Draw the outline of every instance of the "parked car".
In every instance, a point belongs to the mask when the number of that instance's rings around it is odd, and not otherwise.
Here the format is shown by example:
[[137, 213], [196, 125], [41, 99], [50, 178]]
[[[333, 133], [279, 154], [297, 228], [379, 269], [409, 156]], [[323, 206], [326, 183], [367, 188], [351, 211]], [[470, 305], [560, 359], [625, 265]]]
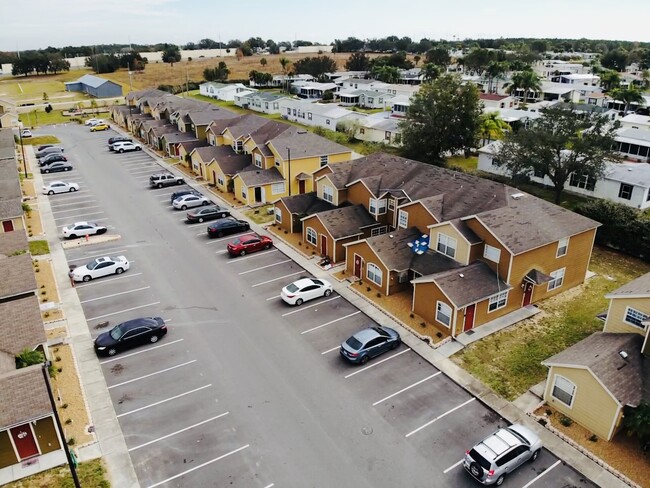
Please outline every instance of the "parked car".
[[170, 173], [162, 173], [156, 174], [150, 176], [150, 187], [162, 188], [167, 186], [184, 184], [185, 182], [182, 177], [176, 176]]
[[106, 233], [107, 229], [105, 226], [101, 226], [95, 223], [82, 221], [83, 222], [77, 222], [72, 225], [64, 227], [62, 231], [65, 238], [73, 238], [82, 237], [88, 235], [98, 235]]
[[239, 220], [231, 216], [226, 218], [218, 220], [208, 226], [207, 231], [208, 237], [223, 237], [223, 236], [250, 230], [250, 224], [243, 220]]
[[52, 147], [56, 147], [52, 144], [45, 144], [37, 146], [35, 150], [37, 153], [44, 150], [44, 149]]
[[323, 279], [308, 278], [304, 278], [293, 282], [283, 288], [281, 292], [281, 298], [287, 303], [291, 305], [300, 305], [305, 302], [322, 296], [327, 297], [332, 293], [333, 289], [332, 285], [327, 281]]
[[112, 145], [118, 142], [133, 142], [131, 138], [123, 136], [113, 136], [115, 137], [110, 137], [108, 140], [108, 146], [109, 150], [113, 150], [113, 149]]
[[30, 129], [22, 129], [21, 134], [22, 138], [31, 138], [33, 135]]
[[112, 356], [121, 351], [148, 343], [155, 343], [167, 333], [167, 329], [164, 320], [160, 317], [145, 317], [127, 321], [117, 325], [112, 329], [99, 335], [94, 342], [94, 349], [98, 355], [105, 355]]
[[92, 125], [90, 128], [90, 132], [103, 131], [107, 130], [110, 128], [108, 124], [104, 123], [98, 123], [100, 124]]
[[182, 190], [172, 193], [170, 201], [170, 204], [173, 204], [174, 200], [175, 200], [185, 195], [193, 194], [194, 195], [201, 195], [201, 193], [195, 190], [189, 189], [187, 190]]
[[85, 123], [86, 126], [93, 126], [95, 125], [104, 123], [104, 121], [103, 119], [91, 118], [85, 121]]
[[210, 204], [210, 200], [206, 197], [202, 195], [190, 195], [192, 194], [182, 196], [175, 200], [172, 205], [176, 209], [184, 210], [195, 207], [200, 206], [206, 206]]
[[506, 476], [528, 460], [532, 461], [536, 460], [542, 448], [541, 439], [531, 430], [519, 424], [514, 424], [509, 427], [501, 428], [477, 444], [471, 449], [466, 452], [463, 463], [464, 467], [476, 480], [485, 485], [493, 485], [500, 486], [504, 481]]
[[80, 281], [87, 282], [100, 277], [115, 274], [119, 275], [130, 268], [130, 263], [123, 254], [122, 256], [112, 257], [101, 257], [93, 260], [85, 265], [77, 267], [73, 270], [73, 279], [76, 281]]
[[132, 151], [141, 151], [143, 147], [139, 144], [128, 141], [120, 141], [122, 142], [117, 142], [112, 145], [112, 150], [116, 152], [121, 153]]
[[61, 153], [53, 153], [47, 155], [38, 161], [39, 168], [40, 167], [46, 166], [54, 162], [63, 161], [67, 161], [67, 157], [65, 156]]
[[189, 211], [186, 216], [187, 217], [187, 221], [191, 223], [198, 222], [200, 223], [205, 221], [218, 219], [219, 218], [224, 218], [230, 216], [230, 211], [217, 205], [210, 205], [204, 207]]
[[66, 162], [54, 162], [44, 166], [40, 168], [40, 174], [46, 174], [55, 172], [68, 171], [73, 169], [72, 165]]
[[63, 153], [64, 151], [63, 147], [57, 146], [49, 146], [39, 151], [35, 154], [38, 159], [42, 158], [49, 154], [56, 153]]
[[360, 364], [364, 364], [370, 359], [390, 350], [396, 349], [400, 345], [401, 341], [399, 333], [392, 328], [379, 326], [371, 326], [356, 333], [341, 344], [340, 355], [347, 360], [353, 363]]
[[267, 236], [262, 236], [256, 233], [253, 233], [240, 236], [233, 241], [227, 244], [227, 251], [232, 256], [243, 256], [250, 253], [269, 249], [273, 246], [273, 242], [271, 238]]
[[43, 194], [51, 195], [59, 193], [74, 192], [80, 189], [78, 183], [68, 183], [61, 181], [53, 181], [48, 184], [43, 186]]

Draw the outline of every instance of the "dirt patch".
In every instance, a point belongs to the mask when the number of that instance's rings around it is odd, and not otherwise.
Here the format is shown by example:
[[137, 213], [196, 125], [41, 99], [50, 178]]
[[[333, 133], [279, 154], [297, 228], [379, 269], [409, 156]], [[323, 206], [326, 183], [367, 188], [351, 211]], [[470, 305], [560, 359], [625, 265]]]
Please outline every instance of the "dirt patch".
[[74, 439], [74, 446], [81, 446], [94, 441], [94, 436], [88, 433], [89, 419], [87, 409], [80, 384], [71, 346], [66, 344], [62, 344], [50, 348], [50, 355], [57, 372], [56, 377], [52, 379], [52, 385], [55, 396], [58, 411], [67, 441]]
[[275, 218], [274, 213], [269, 213], [268, 210], [273, 208], [272, 204], [249, 209], [243, 213], [247, 219], [251, 220], [255, 223], [261, 225], [269, 224], [274, 221]]
[[26, 213], [25, 218], [27, 230], [28, 237], [39, 236], [43, 235], [43, 229], [39, 211], [32, 207], [30, 211]]
[[[6, 488], [68, 488], [73, 486], [72, 478], [68, 467], [64, 465], [25, 478], [2, 486]], [[110, 488], [110, 484], [107, 479], [106, 468], [102, 459], [97, 459], [78, 464], [77, 473], [81, 487], [104, 488]]]
[[[54, 304], [58, 304], [60, 300], [57, 287], [52, 264], [49, 259], [38, 259], [33, 261], [34, 270], [38, 289], [37, 293], [39, 300], [39, 302], [44, 303], [50, 302]], [[48, 317], [48, 320], [53, 320], [52, 318]]]
[[237, 199], [233, 193], [228, 192], [224, 192], [218, 188], [209, 186], [205, 188], [207, 188], [209, 192], [215, 195], [228, 204], [234, 208], [240, 208], [246, 206], [242, 202]]
[[59, 338], [63, 338], [67, 337], [67, 331], [66, 327], [62, 326], [50, 329], [46, 329], [45, 331], [47, 339], [50, 340]]
[[271, 225], [266, 227], [266, 230], [280, 239], [292, 247], [296, 251], [306, 257], [309, 257], [315, 255], [313, 247], [305, 244], [300, 233], [289, 233], [278, 226]]
[[642, 451], [637, 439], [628, 437], [621, 431], [609, 442], [596, 437], [589, 431], [575, 422], [568, 426], [563, 425], [560, 421], [564, 416], [551, 407], [545, 405], [534, 412], [535, 415], [544, 417], [551, 426], [615, 469], [642, 486], [648, 486], [647, 483], [650, 478], [650, 456]]
[[47, 310], [42, 312], [42, 319], [45, 324], [58, 321], [64, 318], [63, 310], [59, 309], [54, 309], [52, 310]]
[[34, 180], [30, 179], [22, 179], [21, 182], [22, 192], [23, 196], [27, 197], [36, 198], [35, 184]]

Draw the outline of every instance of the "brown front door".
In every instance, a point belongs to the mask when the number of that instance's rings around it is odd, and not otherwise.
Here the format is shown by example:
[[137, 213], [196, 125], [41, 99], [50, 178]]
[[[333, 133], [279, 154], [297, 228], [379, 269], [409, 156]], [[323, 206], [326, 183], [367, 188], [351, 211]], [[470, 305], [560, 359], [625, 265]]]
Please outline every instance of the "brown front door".
[[465, 310], [463, 330], [465, 332], [472, 329], [473, 328], [475, 311], [475, 304], [473, 304], [465, 308]]
[[27, 423], [10, 429], [11, 435], [21, 460], [35, 456], [39, 454], [39, 451], [37, 446], [31, 429], [29, 423]]
[[2, 223], [3, 231], [5, 232], [9, 232], [14, 230], [13, 221], [9, 220], [7, 221], [3, 221]]
[[362, 260], [361, 256], [355, 254], [354, 259], [354, 276], [358, 278], [359, 279], [361, 279], [362, 267]]
[[532, 297], [534, 285], [531, 283], [526, 282], [525, 285], [523, 301], [523, 305], [521, 306], [526, 306], [530, 304], [532, 301]]
[[321, 255], [323, 256], [327, 256], [327, 238], [325, 235], [321, 235]]
[[299, 180], [299, 194], [304, 194], [305, 192], [305, 181], [303, 180]]

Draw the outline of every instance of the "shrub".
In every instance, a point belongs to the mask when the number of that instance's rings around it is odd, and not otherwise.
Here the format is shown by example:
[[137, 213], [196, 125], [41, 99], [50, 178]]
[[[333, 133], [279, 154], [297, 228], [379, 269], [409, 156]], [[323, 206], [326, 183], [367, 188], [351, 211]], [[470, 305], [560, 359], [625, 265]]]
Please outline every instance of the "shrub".
[[23, 202], [22, 205], [22, 210], [29, 216], [32, 210], [31, 206], [25, 202]]
[[573, 420], [565, 416], [562, 416], [560, 419], [560, 424], [566, 427], [570, 427], [573, 423]]
[[69, 418], [65, 420], [65, 424], [68, 425], [72, 423], [72, 419]]
[[437, 339], [438, 338], [442, 338], [442, 334], [443, 336], [442, 332], [438, 331], [436, 334]]
[[409, 316], [411, 316], [409, 317], [413, 319], [414, 318], [414, 314], [412, 313], [411, 312]]
[[76, 442], [74, 437], [70, 438], [67, 442], [67, 445], [70, 446], [71, 446], [75, 445], [75, 441]]
[[592, 442], [597, 442], [598, 438], [595, 434], [593, 434], [587, 439]]
[[544, 410], [546, 411], [545, 412], [547, 416], [551, 416], [553, 412], [552, 411], [552, 410], [548, 408]]
[[66, 409], [68, 408], [68, 404], [66, 403], [65, 403], [61, 405], [61, 408]]

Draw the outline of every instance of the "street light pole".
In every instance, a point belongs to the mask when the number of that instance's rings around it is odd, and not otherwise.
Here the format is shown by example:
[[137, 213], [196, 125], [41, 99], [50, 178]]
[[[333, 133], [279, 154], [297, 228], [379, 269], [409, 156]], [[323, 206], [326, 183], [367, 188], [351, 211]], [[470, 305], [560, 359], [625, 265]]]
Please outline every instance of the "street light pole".
[[48, 375], [48, 368], [51, 364], [50, 360], [42, 364], [42, 372], [55, 419], [56, 424], [59, 435], [63, 444], [63, 449], [66, 455], [66, 457], [73, 480], [75, 488], [81, 488], [81, 487], [71, 455], [65, 438], [53, 395]]
[[22, 128], [20, 128], [19, 131], [19, 136], [21, 147], [22, 156], [23, 162], [24, 174], [25, 180], [28, 176], [26, 166], [26, 161], [25, 157], [23, 141], [22, 132]]
[[291, 155], [290, 148], [287, 148], [288, 158], [288, 196], [291, 196]]

